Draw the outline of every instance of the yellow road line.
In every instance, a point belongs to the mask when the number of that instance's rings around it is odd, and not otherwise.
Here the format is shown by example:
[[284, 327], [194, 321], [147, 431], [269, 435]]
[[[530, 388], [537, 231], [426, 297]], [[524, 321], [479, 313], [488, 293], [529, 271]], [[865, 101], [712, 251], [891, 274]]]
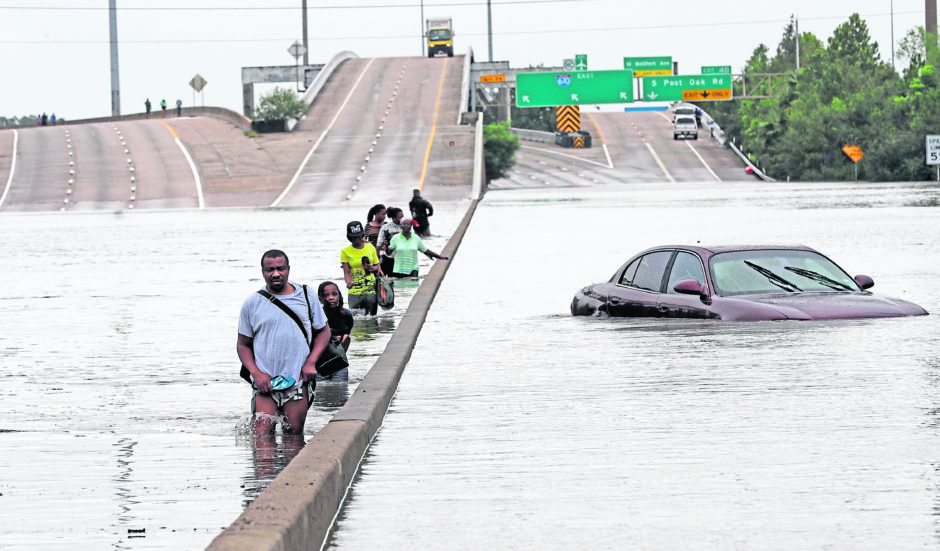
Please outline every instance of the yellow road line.
[[442, 70], [437, 98], [434, 111], [431, 132], [427, 145], [420, 178], [417, 189], [423, 189], [428, 167], [429, 159], [433, 142], [435, 136], [438, 116], [447, 66], [448, 59], [444, 59], [444, 65]]
[[178, 140], [179, 138], [175, 131], [173, 129], [167, 122], [161, 120], [157, 122], [161, 123], [170, 131], [172, 136], [173, 136], [174, 140]]
[[601, 140], [602, 148], [604, 151], [606, 159], [608, 164], [607, 168], [614, 168], [604, 136], [602, 131], [599, 125], [591, 114], [592, 113], [586, 113], [589, 118], [593, 124]]

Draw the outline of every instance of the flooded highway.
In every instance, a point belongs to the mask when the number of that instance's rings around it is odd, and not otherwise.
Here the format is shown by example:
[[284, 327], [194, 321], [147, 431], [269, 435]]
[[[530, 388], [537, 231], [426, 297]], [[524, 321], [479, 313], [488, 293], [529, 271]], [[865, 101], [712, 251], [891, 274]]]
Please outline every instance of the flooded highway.
[[[781, 184], [708, 182], [595, 188], [491, 191], [482, 203], [434, 303], [384, 423], [364, 461], [326, 548], [333, 549], [447, 548], [452, 549], [691, 548], [836, 549], [935, 548], [940, 542], [940, 359], [940, 297], [935, 290], [940, 279], [940, 190], [932, 184]], [[916, 301], [934, 314], [926, 317], [828, 322], [731, 323], [677, 320], [572, 318], [567, 307], [577, 288], [607, 279], [625, 259], [645, 247], [666, 244], [803, 243], [827, 254], [852, 274], [872, 275], [875, 293]]]

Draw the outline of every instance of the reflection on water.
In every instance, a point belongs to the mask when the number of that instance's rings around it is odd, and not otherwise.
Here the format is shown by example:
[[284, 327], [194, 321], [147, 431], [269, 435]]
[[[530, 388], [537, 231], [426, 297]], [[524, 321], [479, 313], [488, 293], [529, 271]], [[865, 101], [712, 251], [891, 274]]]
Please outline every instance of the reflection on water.
[[302, 435], [278, 435], [251, 436], [254, 469], [253, 476], [247, 477], [244, 481], [244, 500], [243, 504], [246, 508], [303, 448], [305, 443]]
[[[7, 384], [0, 385], [4, 413], [0, 423], [0, 548], [14, 550], [57, 549], [201, 549], [239, 515], [299, 449], [299, 443], [277, 438], [257, 444], [250, 428], [250, 387], [239, 378], [235, 347], [238, 312], [244, 299], [263, 285], [258, 259], [269, 248], [279, 248], [290, 254], [292, 280], [317, 286], [322, 280], [342, 281], [339, 252], [347, 243], [343, 229], [348, 219], [360, 219], [369, 205], [322, 209], [174, 211], [166, 212], [0, 215], [0, 256], [9, 260], [0, 277], [0, 359]], [[400, 287], [396, 307], [373, 318], [358, 318], [350, 352], [349, 383], [322, 383], [305, 422], [307, 440], [339, 409], [382, 351], [414, 292]], [[439, 205], [439, 228], [454, 227], [466, 205]], [[321, 228], [341, 228], [334, 233], [307, 231], [313, 218]], [[443, 236], [429, 246], [443, 248]]]
[[[940, 437], [936, 413], [940, 398], [940, 294], [940, 210], [903, 206], [913, 199], [936, 200], [940, 188], [918, 185], [688, 184], [601, 190], [518, 192], [488, 193], [437, 296], [382, 427], [368, 453], [328, 547], [332, 549], [421, 548], [579, 549], [583, 548], [912, 549], [940, 546]], [[806, 322], [735, 323], [689, 320], [575, 318], [566, 313], [573, 294], [584, 285], [606, 279], [631, 255], [650, 246], [673, 244], [802, 243], [822, 251], [851, 272], [874, 276], [876, 293], [912, 300], [934, 314], [916, 318]], [[522, 259], [493, 246], [519, 227], [529, 229]]]

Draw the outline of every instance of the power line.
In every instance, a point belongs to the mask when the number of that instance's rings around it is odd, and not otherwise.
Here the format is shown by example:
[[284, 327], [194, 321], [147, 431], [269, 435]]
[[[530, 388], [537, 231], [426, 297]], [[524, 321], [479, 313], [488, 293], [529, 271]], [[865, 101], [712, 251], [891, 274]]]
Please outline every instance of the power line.
[[[751, 25], [765, 25], [786, 23], [790, 20], [769, 19], [765, 20], [731, 21], [709, 23], [705, 22], [675, 23], [613, 27], [547, 29], [526, 31], [517, 29], [503, 32], [493, 32], [494, 36], [539, 35], [639, 31]], [[189, 44], [212, 43], [255, 43], [280, 42], [294, 40], [294, 37], [278, 37], [280, 38], [186, 39], [121, 40], [121, 44]], [[311, 37], [311, 41], [323, 42], [327, 41], [374, 40], [401, 40], [414, 38], [414, 34], [404, 34], [400, 35], [383, 35]], [[46, 39], [26, 40], [0, 40], [0, 44], [100, 44], [109, 43], [109, 40], [50, 40]], [[819, 21], [841, 19], [846, 16], [802, 17], [799, 21]], [[463, 33], [462, 36], [473, 37], [486, 37], [487, 33]], [[916, 12], [899, 12], [894, 15], [920, 15]], [[886, 14], [870, 14], [862, 17], [874, 17], [890, 15]]]
[[[211, 7], [189, 6], [148, 6], [144, 7], [118, 7], [117, 12], [130, 11], [299, 11], [302, 7], [296, 6], [215, 6]], [[412, 4], [378, 4], [357, 6], [353, 5], [320, 5], [308, 6], [308, 10], [367, 9], [403, 8], [419, 8], [422, 4], [414, 3]], [[0, 10], [7, 9], [26, 10], [61, 11], [107, 11], [109, 7], [91, 6], [62, 7], [58, 6], [0, 6]], [[506, 0], [493, 3], [495, 5], [516, 5], [596, 2], [596, 0]], [[476, 2], [463, 2], [437, 3], [423, 7], [458, 7], [471, 6], [480, 7], [485, 6], [486, 2], [474, 1]]]

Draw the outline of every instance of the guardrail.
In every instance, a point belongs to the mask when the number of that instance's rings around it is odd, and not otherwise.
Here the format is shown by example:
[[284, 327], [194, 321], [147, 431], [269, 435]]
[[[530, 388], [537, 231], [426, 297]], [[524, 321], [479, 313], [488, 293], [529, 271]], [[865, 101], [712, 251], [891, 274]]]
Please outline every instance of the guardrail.
[[461, 90], [460, 106], [458, 110], [457, 120], [456, 124], [460, 126], [463, 112], [470, 110], [469, 100], [470, 96], [470, 72], [473, 56], [473, 52], [472, 47], [468, 47], [467, 52], [464, 58], [463, 72]]
[[349, 59], [359, 58], [359, 56], [353, 52], [349, 51], [342, 51], [334, 56], [323, 68], [316, 76], [308, 89], [304, 92], [303, 100], [308, 107], [312, 104], [318, 94], [322, 89], [329, 78], [339, 65]]
[[523, 140], [541, 143], [554, 143], [555, 139], [554, 133], [534, 130], [511, 128], [510, 130], [512, 134], [517, 135], [522, 140]]

